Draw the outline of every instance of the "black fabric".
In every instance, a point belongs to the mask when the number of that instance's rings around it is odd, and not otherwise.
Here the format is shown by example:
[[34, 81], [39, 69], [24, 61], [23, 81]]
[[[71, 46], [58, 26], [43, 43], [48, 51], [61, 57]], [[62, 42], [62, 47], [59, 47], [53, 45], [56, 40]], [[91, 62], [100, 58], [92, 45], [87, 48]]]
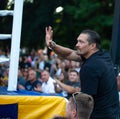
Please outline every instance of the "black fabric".
[[113, 25], [112, 32], [112, 40], [110, 49], [111, 53], [111, 56], [113, 61], [115, 65], [120, 66], [120, 0], [115, 0], [114, 15]]
[[26, 90], [30, 91], [34, 91], [34, 88], [37, 87], [37, 84], [43, 85], [42, 84], [40, 81], [36, 80], [35, 82], [31, 83], [29, 82], [31, 81], [27, 81], [25, 85]]
[[90, 119], [115, 119], [119, 109], [119, 100], [117, 88], [117, 81], [114, 70], [112, 62], [109, 54], [105, 52], [101, 51], [98, 51], [87, 59], [82, 66], [80, 71], [81, 87], [81, 91], [88, 94], [92, 95], [94, 99], [95, 103], [95, 107], [93, 111], [92, 115]]

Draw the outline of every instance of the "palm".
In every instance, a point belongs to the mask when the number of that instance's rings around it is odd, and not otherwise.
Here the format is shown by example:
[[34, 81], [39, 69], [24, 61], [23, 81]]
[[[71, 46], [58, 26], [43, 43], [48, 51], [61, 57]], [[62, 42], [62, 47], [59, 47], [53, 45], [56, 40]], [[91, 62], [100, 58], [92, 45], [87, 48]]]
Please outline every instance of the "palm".
[[48, 26], [50, 27], [46, 27], [46, 38], [45, 36], [47, 46], [49, 46], [52, 41], [53, 32], [52, 27]]

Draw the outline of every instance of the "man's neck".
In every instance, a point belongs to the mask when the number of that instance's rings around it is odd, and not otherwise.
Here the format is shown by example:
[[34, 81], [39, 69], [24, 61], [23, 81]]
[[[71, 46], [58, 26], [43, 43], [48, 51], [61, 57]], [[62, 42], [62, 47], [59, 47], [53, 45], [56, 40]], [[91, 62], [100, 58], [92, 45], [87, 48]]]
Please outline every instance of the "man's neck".
[[32, 84], [37, 80], [35, 79], [33, 80], [31, 80], [30, 83]]
[[90, 51], [87, 55], [86, 53], [85, 59], [87, 59], [93, 54], [99, 51], [99, 49], [97, 49]]

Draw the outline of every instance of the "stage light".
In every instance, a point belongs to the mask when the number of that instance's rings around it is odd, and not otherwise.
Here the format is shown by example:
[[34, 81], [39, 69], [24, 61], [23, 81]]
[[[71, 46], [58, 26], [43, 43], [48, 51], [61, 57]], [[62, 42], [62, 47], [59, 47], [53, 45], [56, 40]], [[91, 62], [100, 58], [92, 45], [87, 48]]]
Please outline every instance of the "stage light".
[[58, 13], [62, 12], [63, 10], [63, 8], [64, 7], [60, 6], [56, 8], [55, 12]]

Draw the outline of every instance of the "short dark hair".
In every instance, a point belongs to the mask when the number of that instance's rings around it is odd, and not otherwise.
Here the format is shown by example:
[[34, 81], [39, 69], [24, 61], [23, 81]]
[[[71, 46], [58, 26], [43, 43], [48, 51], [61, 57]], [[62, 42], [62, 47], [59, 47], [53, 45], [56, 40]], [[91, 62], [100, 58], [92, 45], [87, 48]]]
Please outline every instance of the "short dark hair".
[[75, 69], [71, 69], [70, 68], [69, 73], [74, 72], [78, 75], [79, 74], [78, 71], [75, 70]]
[[69, 100], [71, 101], [72, 106], [70, 107], [75, 108], [76, 108], [77, 113], [78, 117], [82, 119], [86, 119], [90, 118], [90, 116], [93, 110], [94, 105], [94, 101], [92, 97], [92, 96], [89, 95], [81, 92], [77, 93], [76, 92], [73, 98], [72, 96]]
[[89, 30], [84, 30], [80, 33], [83, 34], [88, 34], [89, 38], [88, 37], [88, 41], [91, 45], [91, 43], [96, 43], [96, 46], [99, 50], [100, 48], [101, 40], [100, 39], [100, 35], [96, 32], [92, 30], [91, 30], [87, 29]]

